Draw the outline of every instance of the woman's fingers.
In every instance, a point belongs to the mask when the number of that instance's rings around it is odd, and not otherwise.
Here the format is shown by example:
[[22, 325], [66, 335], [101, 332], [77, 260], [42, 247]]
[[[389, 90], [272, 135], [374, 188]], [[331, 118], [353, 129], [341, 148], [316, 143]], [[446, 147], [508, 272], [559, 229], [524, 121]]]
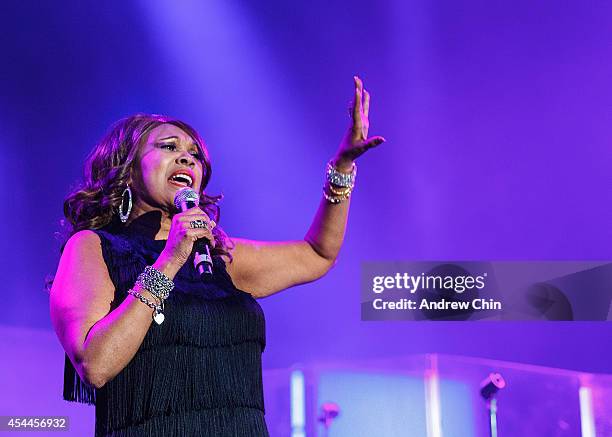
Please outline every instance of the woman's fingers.
[[214, 237], [211, 231], [206, 229], [200, 229], [196, 228], [194, 229], [188, 229], [187, 232], [188, 237], [194, 242], [199, 239], [207, 239], [209, 243], [213, 248], [217, 245]]
[[355, 91], [353, 107], [353, 117], [354, 123], [361, 122], [362, 100], [362, 83], [360, 79], [356, 76], [354, 76], [355, 87]]
[[181, 216], [180, 220], [184, 222], [189, 222], [197, 220], [201, 220], [205, 222], [207, 225], [212, 226], [216, 226], [216, 223], [205, 214], [193, 214], [189, 215]]
[[375, 147], [385, 142], [386, 141], [384, 137], [378, 136], [376, 136], [369, 139], [365, 142], [364, 147], [367, 149]]
[[185, 222], [191, 222], [197, 220], [201, 220], [205, 222], [211, 229], [215, 227], [216, 223], [208, 215], [198, 208], [195, 208], [187, 211], [180, 216], [180, 221]]
[[[212, 232], [216, 224], [209, 216], [200, 209], [196, 207], [183, 213], [178, 219], [182, 225], [184, 234], [194, 242], [201, 238], [207, 239], [212, 247], [216, 247], [216, 243], [215, 238]], [[201, 221], [205, 223], [207, 227], [193, 227], [191, 223], [195, 221]]]
[[364, 89], [362, 80], [357, 76], [354, 76], [355, 91], [350, 111], [352, 122], [343, 138], [337, 155], [345, 159], [354, 160], [371, 148], [376, 147], [386, 141], [383, 137], [377, 136], [370, 138], [368, 137], [369, 131], [369, 119], [368, 121], [371, 97], [370, 93]]

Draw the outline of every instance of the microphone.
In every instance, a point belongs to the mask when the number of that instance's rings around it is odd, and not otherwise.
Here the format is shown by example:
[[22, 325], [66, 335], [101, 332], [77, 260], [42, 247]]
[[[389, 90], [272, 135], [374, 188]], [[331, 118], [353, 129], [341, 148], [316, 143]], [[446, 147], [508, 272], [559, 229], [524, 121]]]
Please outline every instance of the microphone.
[[[207, 277], [212, 275], [212, 266], [213, 266], [209, 245], [206, 238], [196, 240], [194, 244], [195, 253], [194, 256], [194, 266], [200, 277]], [[174, 200], [174, 204], [179, 211], [183, 212], [196, 206], [199, 204], [199, 195], [192, 188], [186, 187], [177, 191]]]

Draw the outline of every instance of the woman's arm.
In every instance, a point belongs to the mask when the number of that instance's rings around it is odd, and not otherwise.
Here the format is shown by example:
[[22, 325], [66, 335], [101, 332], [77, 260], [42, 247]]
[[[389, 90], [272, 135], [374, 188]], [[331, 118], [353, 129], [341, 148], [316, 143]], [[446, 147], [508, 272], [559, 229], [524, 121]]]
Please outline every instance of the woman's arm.
[[[151, 324], [153, 310], [131, 295], [110, 312], [115, 290], [102, 256], [100, 238], [93, 231], [79, 231], [69, 239], [62, 254], [50, 295], [50, 310], [52, 323], [62, 345], [82, 380], [98, 389], [115, 376], [131, 361], [141, 344]], [[152, 265], [172, 279], [179, 269], [169, 257], [163, 255]], [[158, 302], [156, 298], [147, 290], [141, 288], [140, 293], [150, 301]]]
[[[335, 263], [344, 239], [350, 203], [350, 198], [334, 205], [322, 197], [317, 213], [304, 239], [299, 241], [276, 242], [254, 241], [242, 239], [232, 239], [236, 244], [233, 254], [234, 261], [227, 266], [227, 270], [237, 288], [248, 292], [257, 298], [265, 297], [295, 285], [311, 282], [323, 276]], [[385, 141], [382, 137], [367, 138], [369, 126], [368, 118], [370, 97], [359, 78], [355, 77], [355, 95], [351, 112], [353, 122], [344, 137], [332, 162], [340, 172], [350, 173], [355, 160], [369, 149], [381, 144]]]
[[235, 246], [233, 253], [233, 262], [227, 265], [227, 270], [237, 288], [248, 292], [257, 298], [265, 297], [295, 285], [311, 282], [323, 276], [334, 264], [343, 241], [349, 206], [348, 200], [339, 204], [332, 204], [323, 198], [320, 204], [314, 220], [304, 240], [279, 242], [256, 241], [234, 238]]

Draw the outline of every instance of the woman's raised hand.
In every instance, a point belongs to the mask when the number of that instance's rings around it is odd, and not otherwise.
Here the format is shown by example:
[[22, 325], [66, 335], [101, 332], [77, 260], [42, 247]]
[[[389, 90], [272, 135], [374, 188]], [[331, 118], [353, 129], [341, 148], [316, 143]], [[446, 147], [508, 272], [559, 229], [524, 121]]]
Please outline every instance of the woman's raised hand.
[[359, 77], [354, 76], [355, 92], [350, 111], [352, 122], [339, 147], [334, 161], [338, 169], [350, 171], [353, 161], [370, 149], [379, 145], [386, 141], [383, 137], [379, 136], [368, 138], [369, 122], [368, 118], [370, 102], [370, 95], [368, 91], [364, 89], [362, 81]]

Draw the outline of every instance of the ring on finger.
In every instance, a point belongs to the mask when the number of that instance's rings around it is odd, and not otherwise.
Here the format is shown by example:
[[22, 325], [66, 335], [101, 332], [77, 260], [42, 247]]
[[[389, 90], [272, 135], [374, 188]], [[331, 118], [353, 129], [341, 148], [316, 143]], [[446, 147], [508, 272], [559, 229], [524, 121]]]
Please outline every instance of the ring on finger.
[[194, 229], [207, 229], [208, 227], [208, 225], [204, 220], [198, 219], [189, 222], [191, 228]]

